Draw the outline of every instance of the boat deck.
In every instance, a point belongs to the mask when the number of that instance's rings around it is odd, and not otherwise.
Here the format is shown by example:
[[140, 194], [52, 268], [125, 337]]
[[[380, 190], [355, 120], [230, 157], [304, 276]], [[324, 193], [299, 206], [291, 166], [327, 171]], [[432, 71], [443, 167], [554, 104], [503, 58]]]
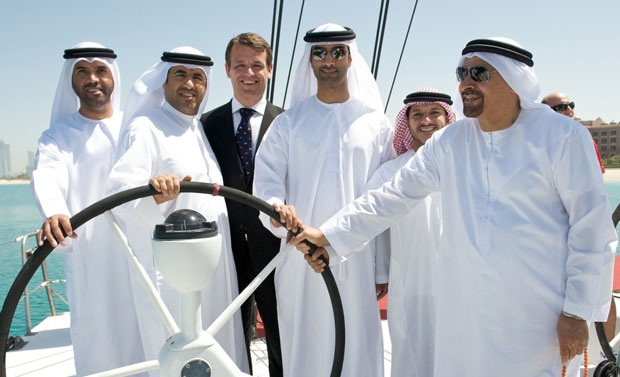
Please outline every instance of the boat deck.
[[69, 330], [70, 316], [68, 312], [57, 316], [49, 316], [33, 329], [33, 336], [23, 336], [24, 341], [28, 342], [24, 347], [18, 350], [13, 350], [6, 353], [6, 366], [7, 377], [19, 377], [24, 376], [35, 377], [62, 377], [75, 376], [75, 369], [73, 359], [73, 348], [70, 337]]
[[[260, 377], [269, 377], [267, 353], [266, 344], [263, 338], [258, 338], [252, 342], [251, 350], [253, 363], [254, 372], [253, 376]], [[390, 376], [391, 366], [391, 344], [387, 327], [387, 323], [384, 319], [381, 323], [383, 328], [384, 350], [384, 364], [385, 376]]]
[[[71, 344], [69, 330], [70, 316], [67, 312], [61, 315], [48, 317], [33, 329], [34, 336], [24, 336], [23, 338], [27, 343], [22, 349], [9, 351], [6, 355], [7, 365], [7, 377], [70, 377], [75, 376], [75, 370], [73, 362], [73, 348]], [[264, 338], [258, 338], [252, 342], [251, 350], [254, 372], [253, 377], [269, 377], [267, 351]], [[391, 346], [386, 321], [382, 321], [384, 340], [384, 355], [386, 376], [390, 376]]]
[[[70, 341], [69, 329], [70, 317], [69, 312], [56, 316], [49, 316], [32, 330], [35, 335], [22, 337], [28, 344], [18, 350], [13, 350], [6, 353], [7, 377], [70, 377], [75, 376], [75, 370], [73, 362], [73, 348]], [[258, 338], [252, 342], [251, 353], [255, 377], [269, 377], [266, 345], [262, 329], [259, 322], [257, 329]], [[384, 368], [386, 377], [390, 376], [392, 355], [391, 344], [386, 318], [386, 299], [379, 302], [379, 308], [381, 312], [384, 346]], [[604, 358], [596, 334], [594, 324], [590, 324], [590, 340], [588, 345], [589, 357], [588, 375], [592, 375], [599, 362]], [[615, 332], [616, 336], [612, 342], [612, 348], [616, 349], [620, 340], [620, 309], [617, 313], [618, 318]], [[620, 293], [613, 293], [617, 308], [620, 308]]]

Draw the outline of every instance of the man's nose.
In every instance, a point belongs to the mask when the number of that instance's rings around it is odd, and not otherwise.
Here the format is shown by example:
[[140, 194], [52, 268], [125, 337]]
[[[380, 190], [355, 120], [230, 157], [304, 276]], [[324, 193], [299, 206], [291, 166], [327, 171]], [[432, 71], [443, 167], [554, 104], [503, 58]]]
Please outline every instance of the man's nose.
[[90, 73], [88, 79], [89, 77], [89, 81], [93, 82], [97, 82], [99, 81], [99, 77], [95, 72], [91, 72], [93, 73]]

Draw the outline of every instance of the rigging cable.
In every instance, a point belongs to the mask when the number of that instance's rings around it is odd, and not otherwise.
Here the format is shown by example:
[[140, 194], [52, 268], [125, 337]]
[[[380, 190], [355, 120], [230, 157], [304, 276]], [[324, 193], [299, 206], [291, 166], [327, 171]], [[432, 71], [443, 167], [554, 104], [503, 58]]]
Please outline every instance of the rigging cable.
[[293, 67], [294, 57], [296, 49], [297, 42], [299, 34], [300, 26], [304, 8], [305, 0], [302, 0], [301, 8], [299, 14], [298, 22], [296, 31], [294, 41], [288, 73], [287, 78], [285, 89], [281, 107], [284, 108], [290, 80], [291, 74]]
[[389, 93], [386, 102], [384, 112], [387, 110], [393, 89], [399, 69], [401, 63], [405, 48], [411, 28], [412, 24], [418, 4], [418, 0], [416, 0], [414, 6], [409, 23], [409, 25], [405, 37], [397, 65], [391, 85]]
[[376, 63], [374, 67], [374, 76], [375, 80], [376, 80], [378, 73], [379, 68], [379, 64], [384, 37], [386, 24], [387, 20], [389, 4], [389, 0], [387, 0], [386, 3], [385, 7], [385, 11], [383, 15], [383, 21], [381, 27], [381, 35], [379, 39], [379, 44], [377, 50], [376, 59]]
[[371, 71], [372, 72], [374, 77], [375, 68], [375, 64], [377, 52], [378, 41], [380, 33], [381, 20], [383, 16], [384, 2], [384, 0], [382, 0], [380, 6], [379, 14], [379, 18], [377, 22], [377, 29], [375, 38], [375, 42], [373, 50], [373, 56], [371, 66]]

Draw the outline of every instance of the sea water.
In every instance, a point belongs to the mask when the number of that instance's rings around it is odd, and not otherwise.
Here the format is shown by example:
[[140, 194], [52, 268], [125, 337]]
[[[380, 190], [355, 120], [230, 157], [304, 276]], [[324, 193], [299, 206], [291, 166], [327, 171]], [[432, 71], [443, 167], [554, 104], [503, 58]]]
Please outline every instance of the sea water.
[[[10, 287], [22, 266], [21, 243], [11, 241], [20, 236], [35, 231], [40, 227], [42, 220], [33, 198], [29, 184], [0, 185], [0, 298], [3, 304]], [[31, 314], [32, 325], [34, 326], [46, 317], [49, 313], [49, 306], [45, 289], [38, 289], [30, 294]], [[46, 259], [50, 280], [64, 279], [64, 272], [62, 256], [53, 252]], [[16, 310], [10, 331], [10, 335], [23, 335], [26, 331], [24, 303], [22, 299]], [[606, 182], [606, 186], [611, 210], [613, 211], [620, 203], [620, 182]], [[35, 274], [29, 286], [31, 292], [41, 280], [41, 273], [40, 269]], [[60, 284], [53, 285], [54, 290], [65, 297], [64, 285]], [[61, 312], [69, 309], [62, 301], [56, 300], [57, 310]], [[35, 240], [31, 239], [28, 243], [28, 249], [36, 246]], [[620, 245], [616, 253], [620, 255]]]
[[[611, 210], [613, 212], [620, 204], [620, 182], [606, 182], [605, 184], [607, 191], [609, 201]], [[620, 233], [617, 228], [617, 231], [620, 235]]]
[[[42, 218], [34, 202], [29, 184], [9, 184], [0, 186], [0, 298], [3, 303], [10, 288], [22, 265], [21, 242], [12, 242], [16, 237], [36, 231], [42, 223]], [[45, 288], [34, 289], [43, 281], [41, 267], [33, 277], [28, 287], [31, 292], [30, 296], [31, 320], [32, 326], [36, 325], [50, 313], [50, 309]], [[9, 335], [24, 335], [26, 331], [26, 317], [23, 296], [14, 315]], [[64, 279], [63, 257], [52, 252], [46, 259], [49, 278], [53, 280]], [[54, 284], [52, 288], [65, 298], [66, 297], [64, 284]], [[68, 311], [67, 305], [56, 298], [56, 308], [58, 312]], [[27, 249], [36, 247], [36, 241], [33, 237], [27, 243]]]

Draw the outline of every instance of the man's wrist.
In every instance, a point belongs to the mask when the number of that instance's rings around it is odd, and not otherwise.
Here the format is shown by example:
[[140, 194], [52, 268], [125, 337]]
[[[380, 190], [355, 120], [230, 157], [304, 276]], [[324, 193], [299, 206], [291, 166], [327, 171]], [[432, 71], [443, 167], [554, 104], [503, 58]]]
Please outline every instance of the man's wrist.
[[580, 317], [576, 315], [575, 315], [562, 311], [562, 315], [569, 318], [579, 320], [585, 320], [585, 319]]

